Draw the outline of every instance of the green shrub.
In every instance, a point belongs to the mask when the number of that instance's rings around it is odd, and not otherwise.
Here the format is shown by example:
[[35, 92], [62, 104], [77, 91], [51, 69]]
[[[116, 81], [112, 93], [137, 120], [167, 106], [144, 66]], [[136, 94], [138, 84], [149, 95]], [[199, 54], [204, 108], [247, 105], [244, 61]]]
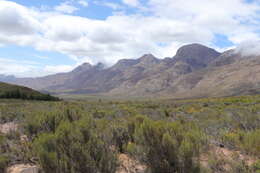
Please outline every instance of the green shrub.
[[260, 155], [260, 129], [258, 130], [251, 131], [249, 132], [245, 132], [241, 135], [240, 140], [242, 147], [242, 148], [250, 154], [252, 154], [258, 156]]
[[254, 163], [252, 167], [255, 172], [256, 173], [260, 173], [260, 160], [258, 160], [258, 161]]
[[42, 167], [45, 172], [54, 172], [54, 173], [58, 172], [58, 167], [57, 150], [56, 138], [54, 134], [41, 134], [34, 143], [34, 150], [36, 154], [39, 158], [40, 159], [40, 163]]
[[40, 159], [41, 164], [45, 172], [50, 172], [77, 173], [111, 173], [115, 172], [116, 162], [116, 155], [111, 151], [109, 147], [99, 136], [95, 131], [95, 126], [90, 118], [86, 118], [73, 123], [67, 122], [61, 123], [57, 129], [54, 134], [43, 134], [38, 137], [34, 143], [36, 153]]
[[4, 172], [8, 165], [9, 159], [5, 156], [0, 155], [0, 172]]
[[160, 121], [145, 120], [141, 125], [138, 130], [136, 134], [138, 139], [135, 141], [139, 141], [139, 145], [143, 146], [145, 153], [147, 157], [147, 162], [151, 169], [153, 173], [167, 173], [180, 172], [178, 173], [187, 172], [199, 172], [200, 168], [198, 160], [201, 147], [201, 145], [203, 142], [203, 135], [199, 129], [195, 126], [189, 123], [185, 124], [182, 124], [178, 122], [171, 123]]
[[259, 130], [246, 131], [248, 132], [242, 131], [240, 129], [240, 131], [229, 133], [224, 133], [222, 137], [222, 141], [225, 143], [231, 145], [229, 146], [234, 146], [237, 148], [239, 148], [249, 154], [259, 156], [260, 154], [260, 130], [258, 129]]

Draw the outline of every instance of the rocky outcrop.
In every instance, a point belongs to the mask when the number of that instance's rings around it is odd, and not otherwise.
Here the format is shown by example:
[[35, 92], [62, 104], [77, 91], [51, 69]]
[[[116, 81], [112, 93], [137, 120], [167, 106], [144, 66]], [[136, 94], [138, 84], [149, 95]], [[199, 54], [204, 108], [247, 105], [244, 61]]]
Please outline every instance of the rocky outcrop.
[[14, 165], [8, 168], [6, 173], [39, 173], [39, 167], [34, 165], [24, 164], [16, 164], [18, 165]]
[[[209, 151], [206, 153], [202, 153], [200, 156], [200, 164], [205, 168], [210, 168], [216, 170], [213, 172], [220, 173], [226, 173], [233, 172], [232, 169], [232, 164], [238, 164], [240, 161], [248, 167], [252, 166], [253, 164], [257, 163], [257, 157], [254, 157], [241, 152], [241, 151], [231, 149], [219, 146], [214, 145], [210, 145], [209, 147]], [[215, 164], [212, 163], [212, 161], [213, 159]]]
[[133, 159], [128, 156], [129, 155], [124, 154], [120, 154], [118, 158], [119, 160], [119, 166], [116, 171], [116, 173], [146, 173], [147, 167], [146, 165], [142, 164], [136, 160]]
[[17, 131], [18, 127], [18, 124], [17, 124], [13, 122], [9, 122], [9, 123], [0, 124], [0, 133], [7, 134], [13, 131]]

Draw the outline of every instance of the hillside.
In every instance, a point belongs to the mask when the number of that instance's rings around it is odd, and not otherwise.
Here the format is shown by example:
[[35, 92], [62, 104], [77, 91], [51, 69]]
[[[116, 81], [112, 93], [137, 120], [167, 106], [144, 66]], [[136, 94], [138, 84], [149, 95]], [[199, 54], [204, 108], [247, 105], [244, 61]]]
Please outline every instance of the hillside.
[[181, 47], [177, 52], [172, 58], [159, 59], [151, 54], [146, 54], [137, 59], [123, 59], [119, 61], [113, 66], [105, 69], [104, 65], [100, 63], [96, 65], [85, 63], [68, 73], [63, 73], [37, 78], [26, 78], [2, 77], [0, 80], [29, 87], [38, 90], [45, 90], [50, 92], [59, 94], [63, 93], [68, 94], [96, 94], [109, 96], [138, 97], [142, 96], [145, 97], [155, 96], [175, 98], [207, 97], [212, 96], [225, 96], [249, 94], [255, 94], [260, 92], [260, 56], [251, 56], [243, 57], [238, 51], [232, 50], [220, 53], [213, 49], [199, 44], [192, 44]]
[[26, 87], [19, 86], [15, 85], [8, 84], [6, 83], [0, 82], [0, 98], [15, 99], [20, 99], [37, 100], [45, 100], [52, 101], [59, 100], [58, 98], [51, 96], [48, 94], [44, 94]]

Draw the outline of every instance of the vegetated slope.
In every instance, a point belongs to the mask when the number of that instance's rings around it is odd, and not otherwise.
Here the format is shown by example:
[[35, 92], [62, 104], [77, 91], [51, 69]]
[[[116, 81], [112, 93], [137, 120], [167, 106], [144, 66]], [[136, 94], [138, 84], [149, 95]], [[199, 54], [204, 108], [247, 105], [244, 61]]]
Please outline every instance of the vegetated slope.
[[0, 98], [8, 98], [21, 99], [38, 100], [45, 100], [52, 101], [59, 100], [59, 99], [48, 94], [44, 94], [26, 87], [19, 86], [15, 85], [8, 84], [6, 83], [0, 82]]
[[111, 67], [105, 69], [103, 64], [92, 65], [85, 63], [68, 73], [64, 73], [38, 78], [14, 78], [10, 77], [1, 79], [9, 82], [30, 87], [39, 90], [45, 90], [56, 93], [91, 94], [100, 94], [112, 96], [160, 96], [176, 98], [202, 97], [213, 96], [225, 96], [247, 94], [254, 94], [260, 92], [260, 56], [243, 56], [235, 50], [228, 51], [221, 54], [215, 50], [199, 44], [191, 44], [182, 47], [178, 50], [175, 56], [171, 58], [159, 59], [150, 54], [146, 54], [138, 59], [123, 59]]

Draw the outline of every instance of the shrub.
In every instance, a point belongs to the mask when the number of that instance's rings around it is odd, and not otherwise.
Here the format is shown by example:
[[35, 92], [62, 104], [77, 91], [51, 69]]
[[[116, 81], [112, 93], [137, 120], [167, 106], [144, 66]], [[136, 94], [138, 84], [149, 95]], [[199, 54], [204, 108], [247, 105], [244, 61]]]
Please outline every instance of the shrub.
[[153, 173], [170, 173], [177, 172], [181, 173], [188, 172], [199, 172], [199, 162], [198, 162], [201, 145], [203, 141], [203, 135], [199, 129], [195, 126], [191, 124], [182, 124], [178, 122], [171, 123], [160, 121], [145, 120], [141, 125], [138, 130], [136, 134], [140, 145], [142, 145], [144, 149], [145, 153], [147, 157], [147, 162], [151, 169]]
[[57, 129], [54, 134], [41, 134], [38, 138], [34, 143], [36, 153], [40, 159], [41, 164], [45, 172], [52, 172], [75, 173], [111, 173], [115, 172], [116, 163], [116, 159], [115, 154], [111, 151], [109, 147], [99, 136], [95, 131], [95, 126], [90, 118], [85, 118], [85, 119], [70, 123], [71, 122], [65, 122], [61, 123]]
[[58, 164], [57, 153], [58, 155], [57, 151], [56, 138], [54, 134], [49, 134], [45, 133], [45, 134], [40, 135], [34, 143], [34, 150], [36, 154], [39, 158], [40, 159], [40, 163], [42, 167], [45, 172], [54, 172], [54, 173], [58, 172]]
[[260, 155], [260, 129], [252, 131], [249, 132], [246, 132], [242, 133], [241, 138], [240, 136], [240, 141], [243, 149], [249, 153], [258, 156]]
[[8, 165], [9, 159], [5, 156], [0, 155], [0, 172], [4, 172]]
[[258, 160], [258, 161], [254, 163], [252, 167], [254, 168], [252, 169], [256, 172], [254, 173], [260, 173], [260, 160]]
[[243, 150], [249, 154], [255, 155], [258, 156], [260, 155], [260, 130], [258, 129], [259, 130], [254, 130], [246, 132], [244, 131], [239, 131], [235, 133], [227, 133], [223, 134], [222, 138], [223, 142], [230, 145], [230, 146], [234, 146]]
[[113, 142], [118, 149], [120, 153], [124, 153], [125, 148], [128, 143], [130, 139], [130, 138], [127, 128], [122, 127], [117, 125], [117, 126], [112, 128], [113, 140]]

